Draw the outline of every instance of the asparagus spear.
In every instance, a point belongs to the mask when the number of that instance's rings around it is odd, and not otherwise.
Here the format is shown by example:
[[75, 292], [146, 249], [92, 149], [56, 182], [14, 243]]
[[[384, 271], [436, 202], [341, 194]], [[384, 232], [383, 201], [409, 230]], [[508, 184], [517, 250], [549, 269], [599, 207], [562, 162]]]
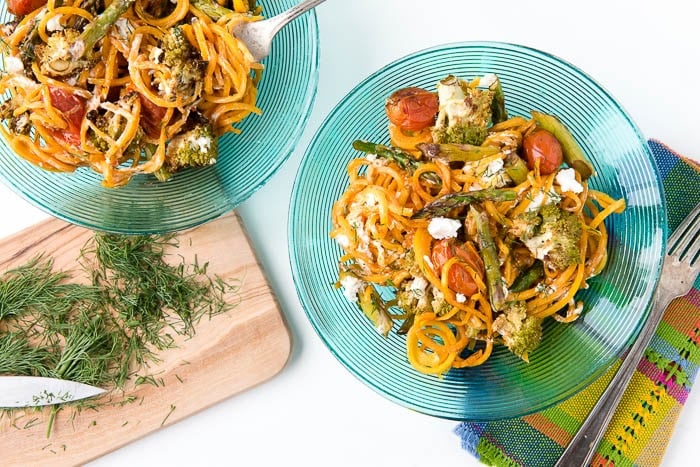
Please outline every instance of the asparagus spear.
[[516, 197], [516, 192], [511, 189], [500, 189], [491, 188], [468, 192], [458, 192], [445, 195], [427, 204], [420, 210], [413, 215], [411, 219], [421, 219], [445, 216], [448, 213], [453, 209], [466, 206], [472, 203], [490, 200], [497, 202], [514, 200]]
[[203, 13], [210, 17], [212, 20], [217, 21], [222, 17], [233, 12], [234, 11], [220, 5], [216, 2], [212, 0], [192, 0], [191, 3], [192, 5]]
[[514, 183], [519, 184], [527, 180], [529, 170], [526, 163], [515, 153], [510, 153], [505, 157], [504, 170]]
[[518, 277], [510, 288], [510, 292], [520, 292], [532, 288], [544, 275], [544, 267], [542, 261], [537, 260], [531, 267], [518, 276]]
[[553, 134], [562, 146], [562, 150], [564, 161], [578, 172], [584, 180], [594, 175], [594, 167], [585, 155], [582, 149], [576, 141], [573, 136], [563, 123], [555, 116], [531, 110], [531, 114], [537, 125]]
[[495, 93], [491, 104], [492, 120], [493, 124], [499, 123], [508, 119], [507, 109], [506, 111], [504, 94], [500, 80], [497, 76], [495, 80], [488, 88]]
[[109, 27], [113, 25], [121, 15], [127, 11], [136, 0], [114, 0], [105, 10], [92, 21], [81, 34], [77, 41], [71, 45], [70, 52], [74, 60], [78, 61], [91, 51], [97, 42], [105, 36]]
[[482, 212], [471, 206], [470, 210], [474, 218], [479, 248], [486, 272], [487, 285], [489, 293], [490, 303], [493, 310], [498, 311], [502, 310], [505, 302], [507, 291], [500, 269], [500, 264], [496, 246], [490, 231], [488, 216], [485, 212]]
[[417, 147], [425, 157], [433, 160], [437, 159], [447, 164], [451, 162], [474, 162], [495, 154], [499, 152], [499, 148], [492, 146], [479, 146], [467, 144], [447, 143], [440, 144], [432, 143], [422, 143], [417, 145]]
[[[420, 166], [421, 162], [415, 159], [412, 155], [397, 148], [382, 145], [361, 140], [357, 140], [353, 142], [353, 148], [359, 151], [370, 154], [375, 154], [379, 157], [391, 160], [397, 163], [402, 169], [406, 170], [411, 174]], [[421, 177], [426, 181], [439, 186], [442, 182], [440, 177], [433, 173], [424, 173]]]

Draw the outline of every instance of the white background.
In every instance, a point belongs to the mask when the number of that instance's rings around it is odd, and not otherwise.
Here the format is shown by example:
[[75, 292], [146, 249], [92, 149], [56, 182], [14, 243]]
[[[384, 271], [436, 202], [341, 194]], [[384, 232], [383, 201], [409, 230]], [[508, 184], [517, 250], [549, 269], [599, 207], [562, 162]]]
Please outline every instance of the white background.
[[[454, 0], [329, 0], [317, 8], [321, 47], [320, 80], [316, 105], [297, 149], [279, 173], [239, 209], [281, 304], [294, 337], [294, 349], [287, 367], [271, 381], [94, 461], [93, 466], [221, 465], [254, 466], [304, 465], [309, 466], [479, 466], [460, 446], [458, 437], [452, 433], [456, 423], [411, 412], [380, 397], [348, 373], [326, 349], [306, 319], [295, 292], [290, 271], [286, 236], [287, 204], [297, 168], [305, 148], [322, 121], [336, 103], [362, 79], [389, 62], [417, 50], [443, 43], [470, 40], [508, 41], [542, 49], [569, 61], [597, 79], [628, 111], [646, 137], [659, 139], [683, 154], [700, 160], [699, 126], [700, 92], [697, 69], [700, 28], [687, 0], [622, 0], [567, 2], [553, 0], [482, 2]], [[682, 414], [663, 464], [669, 466], [684, 466], [697, 456], [697, 441], [700, 437], [700, 395], [692, 393]], [[0, 236], [9, 235], [48, 216], [0, 185], [0, 202], [3, 207]]]

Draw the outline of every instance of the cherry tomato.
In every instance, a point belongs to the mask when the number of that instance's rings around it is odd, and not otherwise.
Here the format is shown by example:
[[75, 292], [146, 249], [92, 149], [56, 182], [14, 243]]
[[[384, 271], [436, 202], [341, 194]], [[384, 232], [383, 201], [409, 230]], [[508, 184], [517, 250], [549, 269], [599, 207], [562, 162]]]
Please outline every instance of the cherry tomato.
[[387, 99], [385, 107], [386, 113], [391, 123], [397, 126], [404, 131], [419, 131], [433, 125], [439, 108], [437, 95], [421, 88], [413, 87], [407, 87], [399, 90], [395, 92]]
[[7, 5], [8, 11], [12, 14], [18, 16], [23, 16], [27, 15], [38, 8], [39, 8], [47, 4], [47, 0], [8, 0]]
[[140, 124], [147, 136], [154, 138], [158, 138], [160, 135], [161, 124], [167, 111], [168, 110], [155, 104], [143, 95], [139, 94], [139, 96], [141, 103], [141, 113]]
[[543, 129], [536, 129], [525, 137], [523, 141], [523, 149], [524, 155], [530, 169], [534, 169], [538, 160], [539, 162], [539, 170], [541, 174], [546, 175], [550, 174], [557, 170], [562, 164], [563, 160], [562, 148], [560, 143], [553, 134]]
[[[480, 257], [474, 248], [470, 248], [464, 244], [457, 244], [454, 239], [443, 239], [434, 243], [431, 252], [431, 260], [438, 276], [443, 265], [452, 257], [457, 256], [463, 260], [473, 269], [483, 276], [483, 263]], [[478, 288], [472, 276], [465, 267], [457, 263], [449, 269], [447, 277], [448, 287], [456, 293], [460, 293], [468, 297], [477, 292]]]
[[58, 138], [75, 147], [79, 147], [81, 143], [80, 134], [80, 130], [86, 111], [86, 100], [73, 94], [69, 91], [59, 87], [53, 86], [49, 86], [49, 93], [51, 102], [54, 108], [59, 111], [66, 121], [67, 127], [63, 129], [52, 131], [53, 135]]

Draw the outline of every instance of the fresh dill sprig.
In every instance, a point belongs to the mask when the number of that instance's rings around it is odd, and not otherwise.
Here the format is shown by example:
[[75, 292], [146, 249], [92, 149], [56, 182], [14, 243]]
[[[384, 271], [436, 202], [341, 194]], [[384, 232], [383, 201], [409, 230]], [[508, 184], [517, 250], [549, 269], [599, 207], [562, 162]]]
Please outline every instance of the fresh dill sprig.
[[56, 364], [56, 354], [49, 349], [42, 347], [35, 347], [29, 344], [25, 335], [17, 332], [8, 332], [0, 336], [0, 374], [11, 374], [25, 376], [50, 376]]
[[14, 316], [20, 316], [26, 313], [33, 312], [62, 317], [72, 309], [77, 302], [87, 299], [94, 299], [95, 290], [84, 285], [65, 283], [71, 276], [68, 272], [53, 272], [53, 260], [40, 255], [30, 260], [25, 264], [4, 273], [0, 279], [0, 320]]
[[[90, 279], [90, 284], [72, 282], [73, 272], [55, 271], [53, 259], [40, 255], [19, 266], [0, 275], [0, 374], [50, 376], [108, 388], [123, 389], [127, 381], [147, 364], [159, 361], [158, 352], [175, 346], [174, 334], [189, 337], [194, 336], [196, 324], [205, 316], [211, 317], [238, 306], [239, 283], [208, 275], [208, 263], [200, 264], [196, 258], [190, 265], [182, 256], [167, 253], [179, 247], [176, 236], [129, 236], [96, 232], [81, 249], [77, 260], [80, 270], [74, 272]], [[47, 435], [50, 430], [61, 406], [54, 406], [49, 419]], [[147, 382], [150, 378], [138, 376], [136, 384]], [[157, 387], [163, 380], [154, 380]]]

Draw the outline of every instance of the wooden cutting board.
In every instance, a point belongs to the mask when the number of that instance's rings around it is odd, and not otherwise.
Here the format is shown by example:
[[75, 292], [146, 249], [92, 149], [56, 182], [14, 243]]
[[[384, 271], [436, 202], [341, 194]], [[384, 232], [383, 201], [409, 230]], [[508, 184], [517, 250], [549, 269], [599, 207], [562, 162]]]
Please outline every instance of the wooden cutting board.
[[[209, 261], [209, 273], [219, 275], [228, 281], [241, 279], [240, 303], [230, 312], [200, 321], [195, 337], [185, 341], [178, 341], [178, 347], [160, 352], [161, 362], [140, 373], [153, 375], [159, 383], [127, 386], [127, 395], [136, 397], [134, 403], [103, 405], [97, 411], [84, 410], [79, 413], [68, 406], [58, 413], [51, 435], [46, 437], [46, 424], [50, 410], [22, 409], [0, 417], [0, 465], [5, 466], [57, 466], [82, 464], [265, 381], [277, 374], [286, 364], [291, 348], [291, 339], [280, 309], [237, 216], [233, 213], [178, 235], [180, 247], [175, 251], [191, 261], [196, 253], [199, 262]], [[55, 257], [55, 268], [63, 270], [75, 269], [79, 250], [93, 234], [89, 230], [52, 219], [0, 241], [0, 273], [25, 262], [41, 252]], [[114, 401], [124, 400], [120, 394]]]

